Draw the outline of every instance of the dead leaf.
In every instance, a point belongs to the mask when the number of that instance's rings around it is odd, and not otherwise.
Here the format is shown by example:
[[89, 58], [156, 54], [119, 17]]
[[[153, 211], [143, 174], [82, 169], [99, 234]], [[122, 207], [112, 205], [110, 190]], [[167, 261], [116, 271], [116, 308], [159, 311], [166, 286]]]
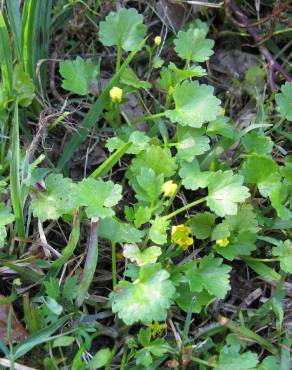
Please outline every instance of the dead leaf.
[[[12, 311], [12, 336], [13, 342], [17, 343], [23, 340], [27, 337], [27, 333], [25, 329], [21, 323], [17, 318], [12, 306], [11, 305]], [[8, 343], [7, 328], [8, 318], [9, 314], [10, 306], [9, 304], [0, 304], [0, 338], [7, 344]], [[5, 296], [1, 295], [0, 296], [0, 303], [6, 298]]]

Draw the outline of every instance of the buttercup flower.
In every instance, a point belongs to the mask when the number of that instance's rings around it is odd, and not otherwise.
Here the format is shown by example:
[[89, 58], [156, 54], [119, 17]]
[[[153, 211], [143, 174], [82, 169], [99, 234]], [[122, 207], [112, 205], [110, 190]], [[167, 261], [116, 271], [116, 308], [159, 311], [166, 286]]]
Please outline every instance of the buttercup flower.
[[156, 36], [154, 40], [155, 45], [158, 46], [160, 45], [162, 40], [160, 36]]
[[229, 245], [229, 241], [226, 237], [225, 239], [221, 239], [216, 241], [216, 245], [223, 248], [227, 247]]
[[174, 195], [177, 188], [177, 184], [175, 183], [171, 180], [165, 182], [162, 187], [164, 197], [172, 197]]
[[181, 224], [183, 225], [172, 226], [171, 235], [172, 242], [173, 242], [178, 245], [184, 249], [186, 249], [191, 245], [192, 245], [194, 241], [192, 237], [190, 235], [191, 231], [189, 227], [185, 225]]
[[115, 86], [110, 90], [109, 94], [110, 96], [110, 97], [113, 102], [117, 102], [117, 103], [121, 102], [123, 93], [123, 90]]

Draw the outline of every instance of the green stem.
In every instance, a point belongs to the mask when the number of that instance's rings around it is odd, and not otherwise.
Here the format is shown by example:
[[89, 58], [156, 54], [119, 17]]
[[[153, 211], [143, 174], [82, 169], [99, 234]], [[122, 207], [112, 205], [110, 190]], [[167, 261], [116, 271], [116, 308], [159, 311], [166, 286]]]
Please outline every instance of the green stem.
[[[15, 234], [19, 236], [21, 239], [25, 239], [25, 229], [23, 213], [23, 200], [21, 197], [20, 171], [20, 151], [19, 128], [18, 100], [16, 102], [14, 108], [13, 124], [12, 135], [11, 152], [10, 173], [11, 199], [16, 221]], [[23, 241], [20, 245], [20, 253], [23, 253], [24, 245]]]
[[207, 366], [214, 368], [217, 366], [215, 365], [213, 365], [206, 361], [200, 359], [196, 357], [192, 356], [191, 359], [191, 361]]
[[167, 112], [162, 112], [160, 113], [154, 114], [146, 116], [140, 117], [136, 119], [133, 121], [129, 122], [129, 126], [134, 125], [140, 122], [152, 120], [157, 118], [164, 117], [166, 113]]
[[243, 256], [245, 257], [241, 257], [241, 259], [249, 261], [262, 262], [275, 262], [280, 261], [280, 258], [269, 258], [271, 259], [265, 258], [267, 259], [263, 258], [256, 258], [248, 256]]
[[125, 368], [126, 363], [127, 359], [127, 348], [125, 345], [122, 357], [121, 362], [120, 370], [124, 370]]
[[121, 64], [121, 58], [122, 50], [120, 45], [118, 45], [117, 48], [117, 52], [116, 67], [116, 72], [118, 72], [120, 68]]
[[114, 242], [111, 243], [112, 249], [112, 282], [113, 288], [114, 290], [117, 284], [117, 276], [116, 259], [116, 243]]
[[164, 216], [164, 219], [168, 220], [174, 217], [178, 214], [183, 212], [201, 203], [202, 203], [207, 200], [207, 197], [203, 197], [180, 208], [171, 213], [166, 216]]

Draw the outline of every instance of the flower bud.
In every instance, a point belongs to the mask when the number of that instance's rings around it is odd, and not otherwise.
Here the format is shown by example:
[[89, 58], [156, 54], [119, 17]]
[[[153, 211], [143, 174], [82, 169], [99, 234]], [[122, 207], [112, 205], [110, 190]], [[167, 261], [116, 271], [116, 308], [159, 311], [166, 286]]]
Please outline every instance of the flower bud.
[[112, 101], [116, 103], [120, 103], [122, 99], [123, 91], [123, 90], [115, 86], [110, 90], [109, 94]]
[[172, 180], [168, 180], [170, 181], [165, 182], [162, 187], [164, 197], [172, 197], [175, 193], [177, 189], [177, 184], [172, 181]]
[[225, 239], [216, 240], [216, 245], [219, 247], [225, 248], [226, 247], [229, 245], [229, 241], [226, 237]]
[[160, 36], [156, 36], [154, 39], [154, 42], [156, 46], [159, 46], [160, 45], [162, 40]]

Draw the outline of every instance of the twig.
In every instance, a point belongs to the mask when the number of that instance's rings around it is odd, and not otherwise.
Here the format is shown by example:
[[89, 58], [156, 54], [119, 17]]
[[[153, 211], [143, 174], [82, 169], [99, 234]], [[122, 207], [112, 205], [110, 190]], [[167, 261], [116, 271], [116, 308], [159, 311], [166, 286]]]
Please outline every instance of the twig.
[[274, 77], [276, 71], [282, 74], [282, 75], [287, 81], [291, 82], [292, 80], [288, 73], [275, 59], [268, 49], [264, 46], [260, 44], [261, 40], [258, 29], [251, 24], [247, 16], [244, 15], [235, 3], [231, 0], [225, 0], [225, 7], [226, 15], [234, 22], [232, 23], [238, 24], [237, 20], [232, 16], [230, 10], [235, 14], [235, 16], [239, 21], [250, 33], [258, 44], [258, 48], [265, 58], [268, 64], [268, 80], [272, 91], [276, 91], [276, 85]]

